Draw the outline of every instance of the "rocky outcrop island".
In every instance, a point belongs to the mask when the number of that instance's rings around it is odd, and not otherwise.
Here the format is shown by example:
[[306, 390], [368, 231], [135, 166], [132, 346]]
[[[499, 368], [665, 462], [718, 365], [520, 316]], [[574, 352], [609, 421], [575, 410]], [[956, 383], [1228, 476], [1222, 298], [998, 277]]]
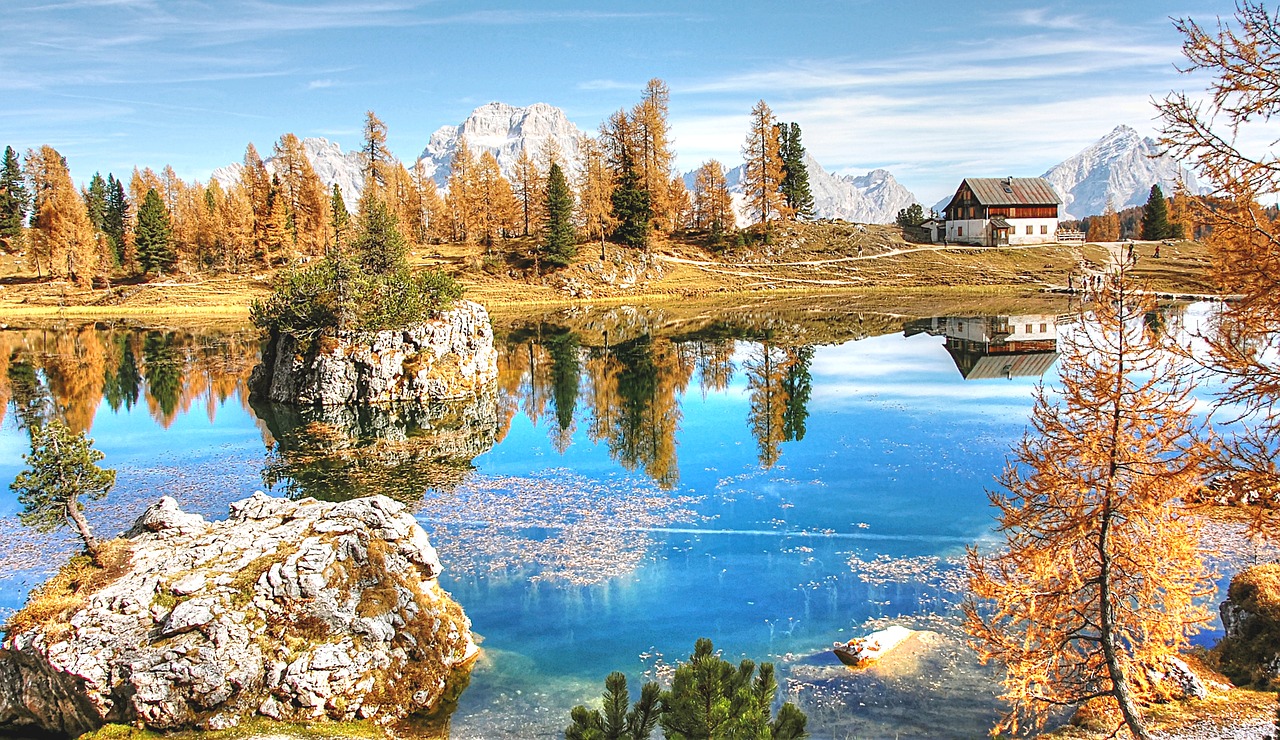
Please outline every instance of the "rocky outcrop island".
[[279, 499], [259, 494], [233, 504], [229, 518], [215, 523], [185, 512], [168, 496], [149, 508], [127, 535], [120, 573], [77, 605], [44, 620], [12, 622], [0, 652], [0, 730], [34, 729], [74, 736], [110, 723], [127, 723], [160, 730], [227, 728], [255, 715], [286, 721], [371, 719], [384, 722], [436, 710], [477, 653], [467, 617], [435, 580], [442, 569], [425, 532], [401, 505], [381, 495], [336, 503]]
[[497, 379], [497, 358], [491, 321], [484, 307], [472, 301], [457, 301], [451, 309], [409, 327], [379, 331], [328, 331], [307, 344], [286, 333], [272, 335], [264, 347], [262, 362], [255, 368], [249, 383], [254, 399], [265, 401], [328, 406], [347, 404], [382, 404], [406, 401], [432, 401], [473, 396]]

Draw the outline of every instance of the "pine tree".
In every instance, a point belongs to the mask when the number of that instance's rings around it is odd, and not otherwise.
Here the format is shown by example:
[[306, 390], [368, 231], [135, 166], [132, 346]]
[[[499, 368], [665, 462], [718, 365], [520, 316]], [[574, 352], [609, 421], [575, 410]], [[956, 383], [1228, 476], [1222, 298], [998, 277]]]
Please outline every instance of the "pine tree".
[[814, 215], [815, 204], [810, 187], [806, 161], [806, 151], [801, 141], [801, 130], [798, 123], [793, 122], [789, 124], [779, 123], [779, 151], [783, 167], [783, 178], [780, 188], [787, 206], [795, 218], [811, 219]]
[[1179, 506], [1202, 484], [1205, 449], [1195, 438], [1189, 383], [1179, 375], [1167, 352], [1152, 342], [1141, 321], [1151, 303], [1135, 294], [1123, 273], [1109, 278], [1104, 294], [1081, 319], [1081, 328], [1059, 340], [1061, 393], [1038, 389], [1030, 427], [1000, 481], [1004, 491], [991, 494], [1004, 546], [988, 557], [969, 549], [970, 588], [978, 601], [965, 604], [966, 628], [977, 641], [980, 656], [1005, 666], [1004, 695], [1011, 709], [997, 729], [1016, 731], [1028, 719], [1036, 728], [1061, 707], [1099, 700], [1120, 711], [1134, 737], [1149, 739], [1139, 707], [1142, 672], [1176, 656], [1190, 633], [1209, 619], [1201, 600], [1214, 586], [1199, 556], [1199, 523]]
[[389, 274], [403, 267], [406, 262], [408, 249], [395, 217], [382, 200], [373, 200], [361, 215], [358, 234], [352, 244], [351, 251], [357, 262], [365, 272], [376, 274]]
[[571, 725], [565, 731], [565, 740], [649, 740], [659, 721], [661, 707], [659, 701], [661, 690], [656, 682], [647, 682], [643, 685], [640, 699], [631, 705], [625, 674], [615, 672], [606, 677], [602, 705], [603, 710], [589, 710], [584, 706], [575, 706], [571, 712]]
[[908, 208], [900, 209], [896, 217], [896, 224], [901, 227], [914, 227], [918, 226], [925, 221], [923, 207], [918, 203], [913, 203]]
[[544, 261], [554, 266], [566, 266], [572, 262], [577, 250], [572, 220], [574, 200], [560, 165], [552, 164], [548, 179], [544, 212], [546, 216], [543, 229], [543, 239], [541, 247]]
[[1119, 217], [1109, 196], [1103, 214], [1099, 216], [1095, 216], [1089, 220], [1088, 232], [1086, 237], [1089, 242], [1111, 242], [1119, 240], [1120, 228]]
[[129, 202], [125, 193], [123, 183], [109, 173], [107, 183], [103, 230], [107, 237], [115, 265], [122, 267], [125, 263], [126, 241], [126, 225], [129, 209]]
[[625, 246], [647, 249], [651, 212], [648, 193], [642, 188], [638, 173], [632, 168], [625, 168], [611, 196], [612, 210], [616, 225], [612, 238]]
[[84, 433], [74, 433], [60, 420], [55, 418], [43, 425], [32, 429], [31, 453], [22, 457], [27, 467], [15, 478], [10, 487], [23, 507], [20, 517], [23, 524], [48, 532], [69, 525], [73, 526], [91, 556], [97, 558], [100, 545], [83, 515], [81, 499], [97, 500], [106, 495], [115, 483], [115, 470], [98, 468], [96, 463], [104, 458], [103, 453], [92, 448], [93, 440], [85, 438]]
[[175, 263], [176, 255], [173, 247], [170, 217], [156, 188], [149, 188], [138, 210], [138, 221], [135, 234], [135, 242], [139, 263], [144, 272], [156, 271], [161, 272]]
[[29, 194], [23, 183], [22, 169], [18, 155], [11, 146], [6, 146], [0, 170], [0, 249], [7, 252], [17, 251], [22, 242], [23, 232], [30, 206]]
[[329, 212], [330, 234], [327, 244], [335, 251], [341, 253], [343, 249], [343, 244], [347, 242], [350, 232], [350, 215], [346, 207], [340, 187], [337, 183], [334, 183], [329, 201]]
[[1147, 203], [1144, 208], [1141, 224], [1141, 238], [1145, 240], [1162, 240], [1171, 237], [1171, 228], [1168, 217], [1168, 205], [1158, 183], [1152, 186]]
[[83, 195], [89, 220], [96, 231], [104, 231], [105, 223], [106, 199], [106, 183], [99, 173], [95, 172], [91, 179], [88, 187]]
[[751, 128], [743, 148], [744, 162], [743, 186], [748, 210], [757, 223], [764, 224], [787, 216], [788, 208], [780, 190], [784, 176], [776, 120], [769, 106], [761, 99], [751, 112]]

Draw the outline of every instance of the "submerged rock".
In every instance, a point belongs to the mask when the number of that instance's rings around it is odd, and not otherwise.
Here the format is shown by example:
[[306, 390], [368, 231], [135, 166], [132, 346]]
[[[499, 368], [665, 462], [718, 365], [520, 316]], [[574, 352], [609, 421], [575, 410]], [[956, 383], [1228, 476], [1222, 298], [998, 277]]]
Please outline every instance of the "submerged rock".
[[130, 532], [131, 559], [120, 576], [63, 615], [9, 635], [0, 650], [0, 729], [30, 727], [77, 736], [107, 723], [139, 724], [156, 729], [226, 728], [253, 714], [286, 721], [392, 719], [436, 709], [456, 671], [467, 666], [477, 653], [466, 616], [435, 581], [442, 568], [424, 531], [401, 505], [380, 495], [333, 504], [307, 499], [291, 501], [258, 494], [233, 504], [228, 520], [213, 523], [181, 511], [168, 496], [147, 510]]
[[381, 404], [403, 401], [427, 401], [474, 396], [498, 377], [492, 324], [483, 305], [461, 300], [453, 308], [434, 318], [407, 328], [377, 332], [339, 332], [322, 335], [306, 346], [289, 334], [273, 336], [264, 349], [262, 362], [254, 368], [250, 381], [251, 394], [256, 400], [329, 406], [354, 403]]
[[908, 628], [898, 625], [892, 625], [884, 629], [874, 632], [863, 638], [856, 638], [845, 643], [835, 643], [832, 650], [842, 663], [851, 667], [863, 667], [882, 658], [916, 633]]

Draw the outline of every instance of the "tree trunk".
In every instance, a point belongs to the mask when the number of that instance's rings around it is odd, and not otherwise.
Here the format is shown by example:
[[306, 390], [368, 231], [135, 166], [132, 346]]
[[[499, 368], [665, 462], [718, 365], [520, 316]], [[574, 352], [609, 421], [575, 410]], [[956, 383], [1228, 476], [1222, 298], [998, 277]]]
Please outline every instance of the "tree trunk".
[[92, 533], [88, 523], [79, 508], [77, 501], [73, 499], [66, 502], [65, 511], [67, 518], [71, 520], [84, 543], [87, 550], [96, 563], [98, 559], [100, 547], [98, 540]]

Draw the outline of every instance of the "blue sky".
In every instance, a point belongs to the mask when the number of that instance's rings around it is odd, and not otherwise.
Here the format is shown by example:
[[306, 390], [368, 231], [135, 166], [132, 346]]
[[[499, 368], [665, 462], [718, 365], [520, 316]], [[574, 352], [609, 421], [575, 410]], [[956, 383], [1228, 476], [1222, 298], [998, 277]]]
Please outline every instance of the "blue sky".
[[561, 107], [582, 129], [593, 132], [610, 111], [633, 105], [649, 77], [662, 77], [671, 87], [671, 124], [681, 170], [689, 170], [711, 156], [736, 165], [752, 104], [764, 98], [782, 119], [800, 123], [808, 150], [830, 170], [858, 173], [884, 166], [928, 205], [949, 193], [962, 176], [1037, 175], [1123, 123], [1154, 135], [1152, 99], [1174, 89], [1201, 90], [1204, 83], [1176, 72], [1181, 40], [1168, 18], [1185, 15], [1209, 23], [1233, 10], [1230, 0], [1043, 3], [837, 0], [789, 3], [748, 0], [701, 2], [483, 2], [393, 0], [305, 2], [254, 0], [2, 0], [0, 9], [0, 143], [22, 150], [48, 143], [66, 155], [74, 177], [83, 183], [95, 171], [127, 174], [135, 166], [172, 166], [183, 179], [206, 179], [214, 168], [241, 159], [249, 141], [265, 152], [282, 133], [329, 137], [348, 149], [357, 146], [364, 112], [371, 108], [389, 125], [391, 150], [411, 162], [439, 126], [459, 123], [473, 107], [494, 100], [520, 105], [541, 101]]

